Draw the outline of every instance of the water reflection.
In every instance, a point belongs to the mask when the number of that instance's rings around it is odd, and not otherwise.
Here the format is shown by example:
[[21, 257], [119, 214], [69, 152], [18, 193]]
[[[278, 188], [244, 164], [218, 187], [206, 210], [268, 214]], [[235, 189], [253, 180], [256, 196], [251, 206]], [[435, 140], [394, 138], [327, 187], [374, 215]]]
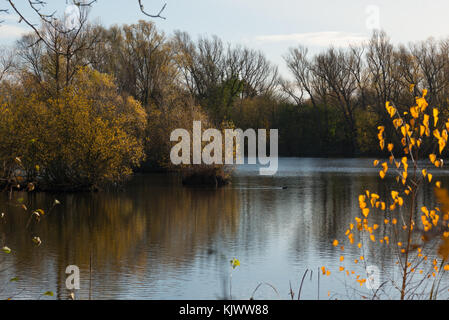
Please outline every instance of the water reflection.
[[[0, 285], [5, 285], [11, 277], [18, 276], [20, 281], [7, 284], [5, 292], [0, 293], [2, 298], [15, 293], [20, 293], [16, 298], [38, 298], [44, 291], [53, 290], [58, 298], [67, 298], [65, 267], [74, 264], [81, 268], [81, 289], [76, 295], [81, 299], [212, 299], [229, 297], [229, 260], [237, 256], [242, 264], [233, 274], [233, 297], [247, 299], [259, 282], [266, 281], [277, 287], [282, 298], [288, 298], [290, 280], [296, 292], [304, 271], [308, 268], [315, 271], [304, 283], [302, 298], [327, 297], [327, 291], [347, 293], [347, 285], [339, 275], [321, 279], [319, 291], [316, 282], [317, 268], [324, 265], [337, 269], [340, 252], [330, 245], [333, 239], [342, 238], [349, 223], [359, 213], [357, 195], [367, 189], [388, 198], [387, 190], [379, 182], [376, 170], [370, 167], [371, 160], [281, 159], [278, 174], [273, 177], [261, 177], [256, 166], [243, 166], [238, 168], [232, 185], [217, 190], [204, 188], [183, 188], [175, 175], [154, 174], [136, 176], [123, 191], [111, 191], [94, 194], [15, 194], [15, 200], [22, 198], [29, 208], [49, 208], [56, 197], [61, 203], [36, 226], [25, 230], [28, 217], [20, 207], [11, 207], [3, 198], [0, 202], [0, 211], [7, 213], [8, 223], [2, 226], [3, 235], [13, 254], [0, 263]], [[379, 267], [395, 265], [391, 253], [386, 248], [379, 251], [367, 250], [366, 256], [376, 261]], [[262, 288], [255, 298], [278, 298], [270, 288]], [[434, 202], [432, 192], [428, 189], [419, 201]], [[41, 246], [36, 248], [30, 238], [37, 234], [43, 241]], [[349, 258], [356, 258], [360, 254], [357, 250], [348, 248]]]
[[[238, 227], [239, 211], [239, 202], [238, 193], [233, 190], [216, 190], [179, 188], [175, 177], [163, 175], [137, 176], [123, 192], [113, 192], [93, 194], [54, 195], [42, 194], [35, 194], [28, 197], [24, 194], [16, 194], [14, 201], [22, 197], [29, 208], [45, 208], [52, 204], [56, 196], [62, 204], [42, 219], [36, 227], [24, 230], [29, 217], [22, 208], [7, 206], [4, 200], [2, 210], [8, 213], [8, 221], [4, 231], [7, 243], [13, 250], [11, 268], [7, 270], [8, 276], [17, 275], [23, 280], [19, 282], [27, 290], [20, 297], [36, 297], [48, 290], [55, 290], [59, 299], [68, 293], [65, 289], [65, 269], [67, 265], [74, 264], [80, 266], [82, 277], [80, 297], [89, 297], [89, 286], [93, 298], [110, 298], [135, 297], [133, 293], [127, 294], [133, 288], [133, 280], [152, 290], [151, 280], [159, 281], [164, 278], [161, 274], [176, 273], [196, 265], [196, 257], [214, 252], [213, 240], [221, 232], [232, 239]], [[37, 249], [31, 240], [34, 235], [39, 235], [43, 242]], [[2, 280], [8, 279], [5, 274], [1, 274]], [[30, 288], [29, 281], [34, 283]]]

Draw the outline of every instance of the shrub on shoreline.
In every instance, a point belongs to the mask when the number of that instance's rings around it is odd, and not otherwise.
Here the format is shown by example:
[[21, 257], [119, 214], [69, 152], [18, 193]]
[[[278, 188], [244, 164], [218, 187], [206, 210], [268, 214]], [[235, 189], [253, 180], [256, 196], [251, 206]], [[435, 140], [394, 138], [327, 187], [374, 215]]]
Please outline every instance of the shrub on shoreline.
[[0, 129], [0, 162], [5, 163], [10, 162], [11, 158], [19, 157], [23, 165], [23, 182], [36, 182], [38, 187], [43, 190], [55, 190], [68, 191], [96, 189], [111, 183], [119, 183], [128, 177], [132, 172], [133, 167], [138, 166], [144, 157], [143, 136], [146, 124], [146, 112], [134, 98], [120, 96], [112, 77], [87, 68], [79, 68], [72, 84], [63, 89], [57, 97], [46, 97], [42, 88], [34, 90], [38, 86], [45, 86], [45, 84], [25, 83], [10, 88], [11, 93], [3, 98], [0, 111], [0, 120], [3, 124]]

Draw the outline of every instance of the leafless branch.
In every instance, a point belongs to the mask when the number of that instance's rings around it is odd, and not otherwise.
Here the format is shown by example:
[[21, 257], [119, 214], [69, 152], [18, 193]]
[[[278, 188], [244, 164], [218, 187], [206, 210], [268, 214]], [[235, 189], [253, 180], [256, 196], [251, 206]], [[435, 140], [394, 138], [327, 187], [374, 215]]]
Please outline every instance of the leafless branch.
[[12, 52], [6, 50], [0, 49], [0, 81], [2, 81], [5, 76], [14, 68], [14, 56]]
[[138, 0], [138, 1], [140, 8], [141, 12], [146, 15], [153, 18], [160, 18], [165, 20], [166, 18], [160, 15], [162, 14], [162, 13], [165, 9], [167, 5], [166, 2], [163, 6], [158, 13], [154, 15], [149, 13], [145, 11], [144, 6], [142, 2], [142, 0]]
[[[49, 13], [44, 13], [43, 10], [47, 4], [44, 0], [27, 0], [28, 5], [37, 16], [44, 22], [48, 24], [53, 24], [56, 19], [55, 17], [56, 11]], [[39, 32], [37, 32], [38, 27], [25, 17], [23, 13], [17, 7], [14, 0], [7, 0], [10, 6], [13, 10], [19, 17], [19, 23], [24, 22], [38, 35], [41, 41], [43, 40]], [[154, 18], [167, 19], [161, 15], [166, 8], [167, 4], [165, 3], [162, 7], [157, 14], [151, 14], [145, 10], [142, 0], [138, 0], [140, 11], [144, 14], [149, 17]], [[73, 4], [79, 7], [90, 7], [99, 0], [93, 0], [87, 1], [73, 0]], [[5, 8], [0, 8], [0, 13], [9, 14], [9, 10]], [[0, 20], [1, 25], [5, 20]], [[65, 32], [70, 32], [66, 30]]]

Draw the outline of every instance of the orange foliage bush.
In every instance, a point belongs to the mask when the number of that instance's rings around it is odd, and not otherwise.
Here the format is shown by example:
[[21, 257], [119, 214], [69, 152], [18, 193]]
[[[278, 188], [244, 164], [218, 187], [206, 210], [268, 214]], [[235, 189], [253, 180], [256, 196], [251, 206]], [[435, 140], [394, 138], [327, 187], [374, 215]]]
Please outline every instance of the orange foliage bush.
[[146, 125], [146, 112], [137, 101], [130, 97], [120, 96], [112, 77], [87, 68], [80, 68], [74, 78], [72, 84], [63, 89], [56, 97], [45, 96], [45, 83], [37, 84], [31, 81], [10, 87], [7, 94], [2, 95], [0, 114], [0, 161], [5, 163], [18, 156], [23, 166], [24, 181], [37, 181], [42, 189], [94, 189], [109, 183], [120, 182], [132, 173], [132, 168], [139, 165], [144, 156], [143, 136]]

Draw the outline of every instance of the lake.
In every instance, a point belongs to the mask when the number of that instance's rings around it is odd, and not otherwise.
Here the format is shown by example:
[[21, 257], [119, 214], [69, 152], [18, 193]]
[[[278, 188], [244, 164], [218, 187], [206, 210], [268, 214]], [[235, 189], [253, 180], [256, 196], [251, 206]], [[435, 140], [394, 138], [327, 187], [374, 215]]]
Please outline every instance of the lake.
[[[368, 189], [388, 199], [389, 194], [378, 175], [378, 169], [372, 167], [372, 159], [336, 159], [280, 158], [278, 173], [272, 177], [260, 176], [256, 165], [241, 165], [235, 171], [231, 185], [218, 189], [182, 187], [178, 176], [171, 174], [137, 174], [122, 191], [70, 194], [14, 193], [14, 202], [22, 201], [29, 209], [50, 208], [55, 198], [62, 203], [43, 216], [39, 224], [26, 227], [28, 216], [20, 206], [9, 205], [3, 195], [0, 205], [0, 211], [7, 213], [8, 223], [2, 226], [2, 241], [12, 249], [11, 255], [0, 254], [0, 298], [6, 298], [14, 294], [14, 299], [67, 299], [69, 292], [65, 286], [67, 265], [77, 265], [81, 272], [81, 289], [76, 292], [77, 299], [230, 299], [230, 282], [232, 282], [232, 299], [249, 299], [259, 283], [266, 282], [276, 288], [277, 293], [268, 285], [261, 286], [255, 295], [255, 299], [289, 299], [290, 283], [296, 297], [305, 270], [310, 270], [304, 278], [301, 299], [318, 299], [341, 298], [359, 298], [368, 290], [338, 271], [341, 250], [331, 245], [334, 239], [345, 240], [344, 233], [355, 216], [361, 216], [357, 196]], [[395, 260], [389, 249], [377, 246], [365, 256], [381, 268], [394, 269]], [[345, 253], [347, 263], [360, 256], [359, 248], [347, 246]], [[424, 190], [418, 201], [434, 204], [432, 190]], [[318, 276], [321, 265], [331, 269], [331, 276]], [[235, 257], [242, 263], [231, 273], [230, 260]], [[43, 241], [38, 248], [31, 240], [36, 235]], [[40, 296], [47, 291], [54, 291], [55, 297]], [[18, 277], [18, 281], [8, 282], [12, 277]], [[361, 265], [354, 274], [361, 274]]]

